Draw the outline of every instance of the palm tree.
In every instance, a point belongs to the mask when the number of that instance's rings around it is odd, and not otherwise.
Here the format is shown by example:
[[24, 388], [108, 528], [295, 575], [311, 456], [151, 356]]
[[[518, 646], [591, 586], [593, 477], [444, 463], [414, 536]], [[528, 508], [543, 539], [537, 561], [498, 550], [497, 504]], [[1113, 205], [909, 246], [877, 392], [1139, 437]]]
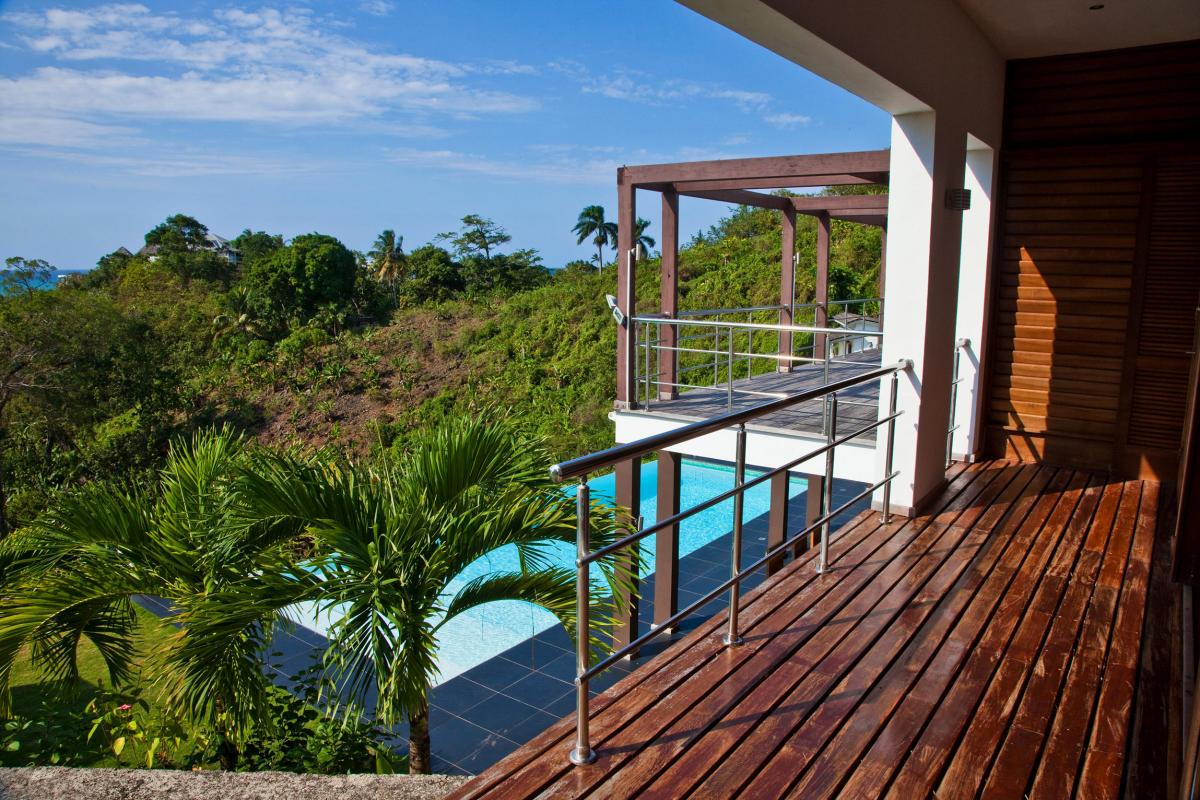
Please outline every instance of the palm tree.
[[396, 284], [401, 275], [404, 261], [403, 244], [403, 236], [397, 237], [393, 230], [389, 229], [381, 232], [375, 242], [372, 250], [368, 252], [377, 279], [390, 285], [392, 292], [394, 305], [397, 300]]
[[224, 303], [226, 310], [219, 314], [213, 319], [214, 341], [239, 333], [256, 338], [261, 332], [260, 320], [255, 312], [254, 293], [249, 287], [235, 286], [228, 293]]
[[649, 253], [656, 245], [656, 240], [644, 233], [651, 223], [646, 219], [638, 217], [634, 229], [634, 242], [637, 249], [639, 258], [647, 257]]
[[[30, 647], [43, 675], [52, 683], [66, 688], [78, 682], [79, 644], [86, 638], [100, 651], [114, 686], [125, 683], [140, 655], [147, 655], [146, 672], [161, 689], [168, 707], [198, 725], [210, 726], [216, 732], [221, 767], [232, 770], [238, 763], [238, 741], [265, 715], [268, 684], [261, 660], [265, 645], [280, 616], [269, 608], [224, 638], [221, 649], [198, 650], [193, 646], [191, 621], [197, 608], [212, 609], [211, 598], [236, 589], [243, 594], [264, 576], [286, 573], [294, 558], [279, 530], [240, 525], [234, 486], [247, 457], [242, 439], [224, 432], [211, 432], [172, 447], [155, 491], [97, 482], [72, 493], [35, 524], [11, 535], [0, 547], [0, 560], [5, 566], [0, 603], [0, 718], [11, 712], [10, 678], [21, 648]], [[164, 653], [138, 654], [133, 598], [139, 594], [165, 598], [175, 610], [167, 620], [184, 624]], [[300, 576], [294, 580], [299, 594], [313, 582]]]
[[[438, 670], [435, 658], [440, 627], [467, 610], [494, 601], [519, 599], [552, 611], [571, 634], [575, 634], [575, 572], [556, 564], [555, 553], [574, 546], [576, 522], [575, 502], [550, 481], [546, 468], [549, 458], [540, 445], [517, 433], [509, 424], [466, 419], [440, 425], [403, 458], [386, 456], [373, 468], [305, 461], [286, 455], [271, 456], [248, 476], [246, 495], [260, 528], [304, 532], [322, 555], [311, 568], [318, 585], [311, 594], [323, 610], [338, 618], [330, 630], [327, 664], [345, 695], [363, 704], [374, 694], [376, 722], [389, 726], [408, 718], [410, 772], [429, 772], [430, 756], [428, 692]], [[264, 592], [237, 602], [225, 597], [221, 609], [228, 634], [263, 614]], [[504, 548], [515, 554], [514, 567], [485, 575], [458, 586], [455, 581], [469, 565]], [[613, 589], [626, 578], [611, 560], [600, 564], [603, 580], [594, 585], [594, 602], [602, 617], [612, 612]], [[618, 521], [611, 509], [597, 503], [591, 508], [592, 542], [597, 547], [616, 539]], [[287, 586], [275, 592], [277, 605], [291, 601]]]
[[577, 244], [581, 244], [589, 237], [593, 237], [592, 241], [597, 249], [597, 269], [603, 269], [603, 249], [607, 244], [616, 247], [618, 232], [616, 223], [606, 221], [604, 207], [597, 205], [592, 205], [584, 208], [579, 214], [576, 225], [572, 229], [577, 235]]

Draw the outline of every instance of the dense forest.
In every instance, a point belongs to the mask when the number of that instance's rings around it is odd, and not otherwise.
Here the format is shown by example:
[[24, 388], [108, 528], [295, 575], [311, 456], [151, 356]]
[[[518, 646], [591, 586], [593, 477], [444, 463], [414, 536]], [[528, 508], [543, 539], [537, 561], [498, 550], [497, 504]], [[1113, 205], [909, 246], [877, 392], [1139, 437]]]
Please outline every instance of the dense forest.
[[[247, 228], [221, 251], [201, 221], [178, 213], [148, 232], [138, 254], [122, 250], [100, 257], [95, 269], [40, 290], [51, 265], [33, 258], [8, 258], [0, 291], [0, 536], [35, 519], [65, 489], [102, 477], [148, 478], [163, 464], [171, 441], [214, 426], [239, 431], [280, 450], [310, 452], [327, 448], [366, 462], [386, 451], [402, 452], [419, 432], [464, 412], [499, 411], [519, 427], [547, 441], [555, 457], [573, 455], [611, 443], [615, 332], [603, 295], [615, 292], [615, 268], [605, 264], [606, 225], [586, 225], [587, 213], [581, 216], [581, 253], [595, 246], [593, 258], [548, 270], [535, 250], [505, 249], [511, 238], [500, 224], [476, 215], [464, 216], [458, 229], [405, 252], [401, 235], [385, 230], [367, 252], [355, 252], [332, 236], [315, 233], [285, 239]], [[687, 243], [680, 253], [682, 309], [777, 304], [781, 222], [775, 212], [741, 207]], [[830, 298], [875, 295], [880, 245], [878, 230], [834, 221]], [[812, 299], [816, 225], [802, 216], [796, 241], [801, 265], [796, 302]], [[643, 309], [657, 305], [659, 263], [649, 236], [637, 283]]]

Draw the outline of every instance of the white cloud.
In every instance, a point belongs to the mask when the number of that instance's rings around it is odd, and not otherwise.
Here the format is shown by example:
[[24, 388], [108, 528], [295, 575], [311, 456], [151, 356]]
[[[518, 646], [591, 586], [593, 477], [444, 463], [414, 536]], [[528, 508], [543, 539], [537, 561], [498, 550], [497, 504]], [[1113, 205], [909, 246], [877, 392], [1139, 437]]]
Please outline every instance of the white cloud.
[[[335, 21], [298, 8], [222, 9], [205, 18], [153, 12], [141, 4], [112, 5], [76, 10], [58, 9], [4, 14], [25, 47], [60, 63], [0, 79], [0, 104], [6, 115], [30, 122], [20, 130], [7, 124], [5, 142], [22, 138], [29, 144], [61, 143], [71, 126], [125, 126], [136, 120], [173, 120], [304, 125], [383, 121], [400, 116], [413, 129], [432, 128], [431, 119], [531, 112], [540, 106], [536, 99], [484, 85], [475, 77], [526, 74], [530, 69], [512, 61], [464, 65], [375, 49], [337, 33]], [[117, 69], [121, 61], [142, 64], [138, 69]]]
[[105, 125], [50, 116], [29, 116], [0, 114], [0, 145], [27, 144], [31, 143], [46, 147], [90, 148], [100, 146], [119, 146], [131, 147], [144, 146], [148, 141], [137, 135], [134, 129], [122, 126]]
[[394, 3], [387, 0], [364, 0], [360, 4], [359, 9], [365, 13], [375, 16], [383, 17], [391, 14], [395, 7]]
[[408, 148], [390, 148], [385, 151], [388, 158], [398, 165], [444, 171], [485, 175], [491, 177], [558, 184], [607, 183], [615, 181], [615, 171], [620, 162], [610, 158], [581, 158], [562, 152], [539, 161], [528, 159], [511, 160], [497, 159], [478, 154], [455, 151]]
[[736, 157], [736, 154], [707, 148], [683, 147], [671, 152], [656, 152], [640, 148], [634, 149], [600, 146], [557, 144], [534, 144], [527, 148], [535, 157], [524, 155], [518, 158], [498, 159], [478, 154], [445, 149], [391, 148], [384, 151], [389, 160], [398, 165], [423, 169], [484, 175], [497, 178], [561, 184], [591, 184], [614, 185], [617, 167], [628, 164], [672, 162], [682, 160], [705, 160]]
[[810, 123], [811, 119], [804, 115], [774, 111], [775, 98], [766, 92], [731, 87], [716, 83], [674, 78], [658, 79], [644, 72], [623, 68], [599, 75], [594, 74], [582, 63], [571, 60], [561, 60], [548, 64], [549, 68], [565, 76], [579, 85], [582, 92], [619, 100], [654, 106], [678, 106], [693, 101], [725, 100], [731, 103], [743, 112], [759, 115], [770, 124], [786, 128]]
[[8, 148], [14, 152], [35, 156], [46, 157], [128, 175], [158, 178], [183, 178], [225, 175], [280, 175], [316, 171], [324, 165], [309, 161], [285, 161], [277, 158], [240, 154], [219, 154], [188, 152], [156, 151], [129, 155], [66, 148], [46, 150], [17, 146]]
[[784, 128], [807, 125], [811, 122], [811, 116], [780, 112], [765, 114], [763, 118], [767, 122], [777, 127]]

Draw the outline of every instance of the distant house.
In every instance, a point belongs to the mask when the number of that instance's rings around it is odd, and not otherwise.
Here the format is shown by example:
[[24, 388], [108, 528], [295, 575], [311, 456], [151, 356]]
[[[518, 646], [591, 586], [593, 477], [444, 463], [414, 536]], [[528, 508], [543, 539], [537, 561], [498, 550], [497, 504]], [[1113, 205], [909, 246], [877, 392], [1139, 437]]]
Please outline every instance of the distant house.
[[[204, 243], [198, 249], [214, 253], [222, 257], [229, 263], [236, 266], [240, 259], [240, 253], [232, 246], [231, 242], [223, 237], [210, 233], [206, 233]], [[160, 247], [157, 245], [147, 244], [137, 251], [138, 257], [143, 257], [152, 262], [157, 260]], [[120, 248], [127, 253], [126, 248]]]
[[[848, 333], [841, 336], [831, 335], [830, 351], [832, 356], [842, 356], [876, 348], [879, 344], [879, 338], [875, 336], [863, 335], [859, 336]], [[861, 331], [865, 333], [878, 333], [880, 329], [880, 323], [878, 317], [848, 312], [843, 312], [830, 317], [830, 327], [843, 328], [849, 331]]]

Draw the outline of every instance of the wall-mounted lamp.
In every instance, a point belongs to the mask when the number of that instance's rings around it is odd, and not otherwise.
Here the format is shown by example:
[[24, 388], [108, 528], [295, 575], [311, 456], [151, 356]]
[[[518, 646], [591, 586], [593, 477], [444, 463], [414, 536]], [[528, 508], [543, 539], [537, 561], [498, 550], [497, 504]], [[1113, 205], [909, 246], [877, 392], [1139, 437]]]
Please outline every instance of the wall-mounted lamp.
[[946, 189], [945, 202], [945, 207], [951, 210], [964, 211], [969, 209], [971, 205], [971, 194], [970, 190], [959, 188]]

